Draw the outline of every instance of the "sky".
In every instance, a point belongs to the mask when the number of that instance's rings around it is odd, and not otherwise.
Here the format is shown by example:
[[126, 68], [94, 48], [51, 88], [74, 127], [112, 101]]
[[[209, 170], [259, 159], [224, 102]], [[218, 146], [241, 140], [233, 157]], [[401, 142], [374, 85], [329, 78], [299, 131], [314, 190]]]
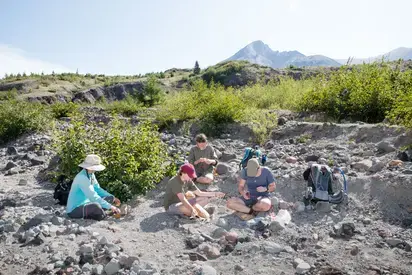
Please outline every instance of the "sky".
[[57, 72], [101, 73], [111, 75], [134, 74], [163, 71], [172, 68], [192, 68], [197, 59], [201, 68], [213, 65], [231, 56], [251, 42], [261, 40], [274, 50], [297, 50], [306, 55], [321, 54], [333, 58], [345, 59], [349, 57], [364, 58], [379, 55], [400, 47], [412, 47], [411, 24], [408, 19], [412, 8], [412, 0], [284, 0], [144, 0], [71, 0], [67, 1], [45, 0], [0, 0], [0, 78], [6, 73]]

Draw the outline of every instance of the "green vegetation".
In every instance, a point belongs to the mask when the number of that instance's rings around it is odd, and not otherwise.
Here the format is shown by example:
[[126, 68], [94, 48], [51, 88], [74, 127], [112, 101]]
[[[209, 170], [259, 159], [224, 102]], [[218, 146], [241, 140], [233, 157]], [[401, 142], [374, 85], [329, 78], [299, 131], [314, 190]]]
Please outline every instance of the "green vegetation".
[[228, 123], [252, 123], [253, 127], [256, 132], [258, 140], [263, 142], [263, 136], [266, 136], [276, 125], [276, 117], [274, 114], [268, 115], [266, 111], [257, 109], [255, 102], [249, 100], [241, 90], [236, 90], [232, 88], [225, 88], [221, 85], [212, 83], [208, 86], [204, 81], [199, 80], [194, 82], [191, 90], [184, 91], [170, 95], [163, 105], [159, 109], [157, 113], [157, 119], [163, 127], [168, 126], [178, 121], [182, 121], [191, 120], [200, 122], [202, 127], [202, 131], [211, 136], [220, 134]]
[[64, 117], [71, 117], [78, 109], [78, 105], [75, 104], [71, 102], [69, 103], [65, 103], [59, 102], [54, 104], [50, 107], [54, 118], [58, 119]]
[[159, 87], [157, 80], [157, 78], [153, 76], [150, 76], [146, 83], [145, 87], [144, 87], [143, 91], [137, 94], [137, 99], [141, 102], [146, 106], [151, 107], [160, 102], [163, 98], [164, 94], [163, 90]]
[[393, 122], [397, 122], [408, 126], [410, 119], [410, 97], [412, 89], [412, 71], [401, 71], [400, 66], [392, 67], [393, 65], [389, 63], [374, 63], [352, 67], [342, 66], [337, 72], [332, 72], [328, 75], [323, 74], [315, 79], [314, 87], [309, 91], [304, 93], [299, 105], [299, 109], [303, 111], [318, 112], [324, 112], [329, 116], [337, 120], [345, 119], [356, 120], [373, 123], [379, 122], [383, 121], [386, 117], [391, 118]]
[[55, 131], [54, 146], [61, 160], [58, 171], [55, 175], [56, 178], [61, 176], [72, 178], [80, 171], [78, 166], [88, 153], [93, 152], [102, 157], [103, 164], [108, 168], [98, 174], [99, 183], [120, 198], [124, 200], [130, 198], [131, 194], [142, 194], [151, 189], [166, 176], [174, 173], [174, 163], [167, 153], [166, 147], [160, 139], [156, 128], [149, 122], [133, 126], [130, 123], [115, 119], [107, 125], [100, 125], [95, 123], [87, 122], [80, 117], [74, 119], [69, 128], [64, 131]]
[[196, 75], [200, 74], [201, 69], [200, 68], [199, 63], [198, 65], [198, 61], [196, 61], [195, 64], [193, 71], [194, 74]]
[[45, 129], [50, 125], [51, 119], [50, 113], [47, 107], [41, 104], [18, 101], [14, 99], [5, 100], [0, 102], [0, 145], [15, 139], [24, 134]]
[[[255, 142], [263, 144], [277, 124], [276, 109], [286, 109], [301, 112], [322, 112], [332, 121], [348, 120], [370, 122], [381, 122], [386, 119], [390, 123], [402, 125], [412, 128], [412, 69], [397, 63], [379, 63], [351, 66], [343, 66], [337, 70], [319, 70], [312, 76], [296, 80], [276, 73], [268, 83], [265, 79], [270, 69], [242, 62], [224, 62], [200, 72], [197, 76], [192, 69], [184, 70], [171, 69], [162, 73], [152, 73], [141, 76], [116, 76], [68, 74], [36, 75], [8, 75], [0, 84], [29, 79], [35, 80], [30, 88], [48, 91], [59, 91], [63, 89], [79, 89], [84, 87], [109, 85], [141, 79], [145, 84], [143, 91], [134, 93], [121, 101], [108, 102], [104, 99], [95, 104], [114, 116], [113, 120], [106, 125], [85, 121], [80, 105], [72, 103], [60, 103], [45, 105], [18, 100], [18, 96], [25, 93], [15, 90], [0, 92], [0, 145], [29, 132], [45, 130], [58, 119], [71, 116], [71, 125], [63, 130], [55, 130], [54, 147], [61, 159], [58, 170], [54, 176], [63, 176], [72, 179], [79, 171], [78, 165], [86, 155], [93, 152], [101, 156], [107, 169], [97, 175], [101, 185], [123, 200], [130, 199], [132, 195], [144, 193], [152, 188], [165, 176], [175, 172], [175, 160], [168, 155], [166, 145], [161, 142], [156, 123], [163, 129], [181, 121], [187, 133], [191, 123], [196, 123], [209, 136], [217, 136], [224, 132], [227, 126], [238, 125], [250, 127]], [[225, 87], [226, 80], [236, 74], [242, 74], [256, 73], [260, 82], [240, 87]], [[118, 116], [138, 116], [140, 122], [136, 127]], [[170, 87], [179, 82], [179, 90], [171, 90], [167, 95], [158, 83]], [[297, 142], [306, 143], [312, 136], [303, 135], [297, 138]], [[285, 72], [301, 73], [295, 67], [289, 67]], [[73, 85], [65, 86], [69, 81]]]
[[[32, 74], [28, 76], [23, 74], [9, 75], [0, 82], [5, 83], [16, 80], [37, 79], [39, 86], [46, 86], [49, 91], [55, 91], [61, 81], [73, 81], [80, 86], [99, 85], [111, 85], [125, 81], [130, 81], [140, 78], [145, 82], [145, 89], [121, 101], [97, 103], [109, 113], [126, 116], [141, 115], [149, 107], [155, 107], [154, 117], [161, 127], [167, 127], [177, 122], [199, 122], [203, 131], [212, 136], [220, 134], [229, 123], [248, 124], [253, 130], [258, 141], [263, 141], [276, 124], [276, 115], [270, 110], [285, 109], [296, 111], [325, 113], [331, 121], [348, 120], [370, 122], [380, 122], [385, 119], [392, 123], [412, 127], [412, 70], [403, 64], [379, 62], [353, 66], [343, 66], [337, 70], [316, 70], [314, 76], [296, 80], [278, 73], [268, 82], [263, 77], [272, 69], [242, 61], [227, 61], [210, 67], [196, 75], [195, 69], [180, 70], [174, 69], [159, 73], [149, 73], [143, 76], [111, 76], [70, 73], [64, 74], [40, 75]], [[45, 117], [59, 118], [73, 115], [78, 112], [77, 105], [60, 103], [48, 108], [44, 107], [37, 112], [45, 112]], [[253, 73], [262, 81], [237, 88], [223, 86], [228, 77]], [[13, 102], [10, 104], [24, 104], [13, 100], [19, 95], [16, 89], [9, 92], [1, 92], [0, 100]], [[174, 86], [173, 81], [190, 85], [165, 94], [159, 84]], [[10, 123], [2, 127], [4, 133], [8, 132], [6, 128], [15, 133], [12, 138], [30, 129], [35, 130], [37, 126], [24, 126], [21, 131], [11, 130]], [[296, 68], [290, 67], [285, 72], [293, 70], [300, 73]], [[5, 117], [7, 108], [1, 111]], [[149, 121], [152, 114], [147, 114]], [[306, 74], [305, 68], [301, 73]]]
[[223, 84], [225, 80], [229, 76], [233, 74], [239, 73], [248, 66], [254, 66], [252, 65], [246, 61], [240, 61], [232, 62], [234, 61], [229, 61], [227, 62], [223, 62], [211, 67], [207, 68], [203, 74], [202, 75], [202, 79], [208, 83], [214, 82], [217, 83]]

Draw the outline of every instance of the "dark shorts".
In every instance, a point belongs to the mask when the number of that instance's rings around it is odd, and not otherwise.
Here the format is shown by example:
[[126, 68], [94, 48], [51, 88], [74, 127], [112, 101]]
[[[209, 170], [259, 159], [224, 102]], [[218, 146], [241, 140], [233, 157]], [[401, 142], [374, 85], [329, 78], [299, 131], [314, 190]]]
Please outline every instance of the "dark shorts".
[[242, 195], [240, 198], [241, 198], [247, 207], [250, 207], [256, 204], [259, 200], [259, 199], [268, 198], [270, 197], [267, 196], [253, 197], [249, 199], [245, 199]]

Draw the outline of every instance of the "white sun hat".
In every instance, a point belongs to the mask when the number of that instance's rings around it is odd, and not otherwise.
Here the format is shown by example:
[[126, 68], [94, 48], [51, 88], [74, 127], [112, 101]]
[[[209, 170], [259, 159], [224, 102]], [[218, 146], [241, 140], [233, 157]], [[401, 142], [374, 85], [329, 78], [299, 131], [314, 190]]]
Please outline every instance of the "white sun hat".
[[80, 164], [78, 166], [82, 167], [82, 168], [91, 170], [96, 171], [101, 171], [105, 169], [106, 168], [105, 166], [101, 164], [101, 159], [99, 156], [94, 154], [89, 154], [91, 155], [87, 155], [85, 160]]

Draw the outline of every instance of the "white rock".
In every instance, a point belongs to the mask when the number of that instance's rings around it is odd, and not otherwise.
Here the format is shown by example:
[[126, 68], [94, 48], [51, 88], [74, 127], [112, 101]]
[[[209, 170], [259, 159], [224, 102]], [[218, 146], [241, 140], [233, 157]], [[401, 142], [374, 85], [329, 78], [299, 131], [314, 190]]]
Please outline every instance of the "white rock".
[[306, 208], [304, 203], [300, 201], [299, 201], [295, 203], [294, 207], [296, 211], [297, 212], [301, 212], [305, 211]]
[[100, 245], [104, 245], [108, 244], [108, 242], [107, 238], [103, 236], [103, 237], [100, 238], [98, 242], [99, 242]]
[[121, 268], [120, 264], [119, 264], [118, 260], [114, 259], [110, 259], [112, 260], [105, 266], [104, 271], [105, 271], [107, 275], [112, 275], [117, 273]]
[[287, 210], [283, 209], [281, 209], [276, 216], [272, 222], [270, 226], [270, 230], [274, 232], [276, 232], [282, 230], [286, 227], [286, 225], [290, 223], [291, 219], [291, 215], [290, 214]]
[[95, 265], [92, 270], [93, 272], [93, 274], [100, 275], [102, 275], [104, 270], [104, 269], [103, 265], [99, 264], [97, 265]]
[[361, 161], [353, 163], [352, 166], [355, 169], [361, 171], [369, 171], [373, 165], [372, 160], [368, 159], [366, 159]]
[[285, 251], [284, 247], [274, 242], [270, 242], [268, 241], [262, 244], [262, 246], [263, 250], [268, 253], [273, 254], [277, 254], [281, 252]]
[[297, 274], [304, 274], [310, 270], [310, 265], [308, 263], [304, 262], [303, 262], [299, 264], [296, 269]]
[[93, 269], [92, 265], [88, 263], [85, 263], [82, 268], [82, 271], [85, 272], [91, 272]]

